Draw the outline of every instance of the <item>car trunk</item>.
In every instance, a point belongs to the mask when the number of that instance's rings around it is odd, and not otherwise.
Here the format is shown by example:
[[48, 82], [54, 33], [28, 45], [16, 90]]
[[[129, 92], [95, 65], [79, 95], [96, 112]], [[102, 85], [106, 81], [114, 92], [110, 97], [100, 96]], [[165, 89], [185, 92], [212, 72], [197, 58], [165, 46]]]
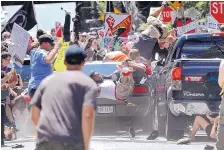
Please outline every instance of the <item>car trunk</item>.
[[188, 59], [180, 62], [180, 65], [182, 69], [182, 87], [181, 91], [182, 99], [189, 100], [195, 100], [216, 101], [220, 101], [221, 99], [219, 94], [221, 90], [218, 84], [218, 72], [220, 61], [220, 60], [209, 59], [205, 60], [201, 59], [201, 60], [193, 60]]

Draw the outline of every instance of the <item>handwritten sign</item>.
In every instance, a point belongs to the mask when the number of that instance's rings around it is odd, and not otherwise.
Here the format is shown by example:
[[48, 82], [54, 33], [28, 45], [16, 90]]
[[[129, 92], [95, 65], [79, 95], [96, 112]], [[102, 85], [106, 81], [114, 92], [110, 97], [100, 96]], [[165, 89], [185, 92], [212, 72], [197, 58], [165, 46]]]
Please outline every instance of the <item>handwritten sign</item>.
[[188, 32], [193, 30], [197, 28], [198, 27], [198, 23], [199, 22], [195, 21], [193, 22], [192, 22], [186, 25], [181, 27], [177, 27], [177, 35], [180, 36], [186, 33], [188, 33]]
[[128, 41], [128, 39], [123, 37], [118, 37], [118, 38], [115, 44], [114, 43], [114, 38], [112, 37], [110, 37], [106, 36], [108, 37], [103, 37], [102, 47], [106, 49], [110, 50], [114, 48], [114, 50], [119, 50], [120, 47], [122, 43]]
[[15, 23], [14, 23], [11, 35], [11, 40], [14, 44], [10, 46], [9, 50], [11, 53], [13, 59], [12, 59], [14, 63], [18, 65], [18, 66], [22, 68], [24, 59], [26, 55], [27, 50], [29, 41], [30, 39], [30, 34], [24, 29], [20, 26]]
[[[58, 55], [54, 64], [54, 67], [57, 73], [58, 72], [65, 71], [66, 70], [66, 66], [64, 65], [65, 53], [67, 49], [69, 46], [69, 42], [64, 42], [62, 45], [61, 49], [59, 51]], [[60, 37], [59, 42], [61, 39]]]

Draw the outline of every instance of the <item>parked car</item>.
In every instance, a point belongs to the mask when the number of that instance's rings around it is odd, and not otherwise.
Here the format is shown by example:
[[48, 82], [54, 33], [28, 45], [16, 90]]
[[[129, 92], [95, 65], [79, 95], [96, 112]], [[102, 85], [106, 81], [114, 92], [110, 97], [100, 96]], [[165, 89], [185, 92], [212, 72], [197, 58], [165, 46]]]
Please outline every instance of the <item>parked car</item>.
[[164, 62], [157, 63], [162, 67], [157, 73], [155, 78], [156, 82], [155, 87], [155, 94], [154, 121], [157, 125], [160, 135], [164, 135], [168, 140], [173, 139], [178, 139], [184, 137], [184, 131], [195, 115], [217, 114], [219, 110], [219, 106], [221, 99], [219, 95], [220, 91], [220, 87], [218, 85], [218, 71], [220, 60], [224, 58], [224, 38], [223, 34], [215, 34], [196, 34], [184, 35], [177, 40], [173, 48]]

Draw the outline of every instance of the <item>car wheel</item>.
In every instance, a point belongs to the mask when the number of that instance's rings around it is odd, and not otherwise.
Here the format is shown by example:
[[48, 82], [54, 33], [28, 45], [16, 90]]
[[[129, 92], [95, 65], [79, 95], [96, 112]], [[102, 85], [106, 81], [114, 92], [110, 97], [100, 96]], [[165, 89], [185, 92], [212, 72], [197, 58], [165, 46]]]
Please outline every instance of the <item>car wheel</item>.
[[167, 113], [166, 128], [166, 136], [167, 140], [177, 140], [183, 137], [184, 135], [184, 118], [181, 118], [181, 116], [176, 116], [172, 114], [170, 110], [168, 110]]

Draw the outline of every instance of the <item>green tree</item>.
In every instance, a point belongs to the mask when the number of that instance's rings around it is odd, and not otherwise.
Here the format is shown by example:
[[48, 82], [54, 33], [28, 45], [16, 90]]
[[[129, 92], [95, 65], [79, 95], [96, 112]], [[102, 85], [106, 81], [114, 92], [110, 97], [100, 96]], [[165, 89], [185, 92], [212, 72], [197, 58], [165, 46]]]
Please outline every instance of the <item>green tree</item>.
[[199, 11], [200, 13], [200, 19], [202, 19], [206, 17], [209, 13], [209, 1], [185, 1], [183, 5], [183, 7], [185, 10], [193, 7]]

